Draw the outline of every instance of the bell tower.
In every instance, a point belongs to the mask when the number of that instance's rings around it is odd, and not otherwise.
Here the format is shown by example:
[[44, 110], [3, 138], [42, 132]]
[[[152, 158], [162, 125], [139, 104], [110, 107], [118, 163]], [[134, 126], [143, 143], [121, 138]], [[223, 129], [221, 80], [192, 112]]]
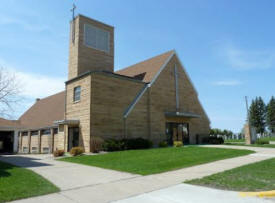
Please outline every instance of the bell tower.
[[70, 24], [70, 31], [69, 54], [69, 61], [68, 80], [69, 80], [89, 71], [105, 71], [114, 72], [114, 27], [81, 15], [77, 15], [79, 16], [74, 17]]

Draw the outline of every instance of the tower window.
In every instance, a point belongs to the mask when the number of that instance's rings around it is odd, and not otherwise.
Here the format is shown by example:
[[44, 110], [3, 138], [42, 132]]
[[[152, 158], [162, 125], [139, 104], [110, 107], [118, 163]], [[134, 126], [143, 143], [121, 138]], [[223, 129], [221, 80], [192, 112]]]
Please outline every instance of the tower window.
[[89, 47], [103, 51], [109, 53], [109, 42], [110, 34], [109, 32], [89, 24], [84, 24], [84, 44]]
[[74, 88], [74, 102], [80, 101], [81, 92], [81, 88], [82, 87], [78, 86]]

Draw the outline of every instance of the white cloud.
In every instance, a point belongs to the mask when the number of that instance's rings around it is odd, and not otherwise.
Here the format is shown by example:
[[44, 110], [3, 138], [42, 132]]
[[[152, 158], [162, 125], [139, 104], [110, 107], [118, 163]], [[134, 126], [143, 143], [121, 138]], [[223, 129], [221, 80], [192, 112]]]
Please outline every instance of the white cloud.
[[275, 66], [275, 53], [274, 51], [260, 50], [250, 50], [238, 48], [234, 46], [230, 45], [225, 47], [223, 51], [226, 59], [232, 68], [240, 70], [262, 69], [267, 69], [272, 67]]
[[59, 92], [64, 90], [65, 86], [64, 84], [65, 78], [54, 78], [46, 76], [21, 72], [16, 72], [15, 74], [17, 78], [22, 85], [22, 89], [21, 93], [23, 97], [24, 96], [34, 98], [42, 98]]
[[51, 77], [44, 75], [35, 74], [26, 72], [19, 71], [12, 65], [6, 62], [2, 59], [0, 59], [0, 66], [1, 66], [7, 71], [11, 74], [15, 75], [15, 76], [18, 81], [20, 85], [20, 91], [21, 96], [34, 99], [37, 98], [42, 98], [59, 92], [64, 90], [65, 86], [64, 81], [65, 83], [66, 78], [60, 77]]
[[213, 85], [218, 86], [237, 86], [242, 84], [240, 81], [236, 80], [222, 80], [214, 82], [213, 81]]
[[57, 93], [64, 90], [65, 86], [64, 81], [65, 83], [66, 78], [60, 77], [51, 77], [44, 75], [35, 74], [26, 72], [18, 71], [18, 69], [14, 66], [8, 63], [4, 60], [0, 58], [0, 67], [3, 67], [4, 71], [6, 71], [10, 74], [14, 75], [16, 80], [18, 80], [19, 85], [20, 89], [19, 88], [20, 95], [19, 93], [20, 102], [13, 105], [14, 112], [11, 112], [12, 119], [16, 119], [20, 117], [23, 113], [35, 103], [35, 98], [43, 98]]

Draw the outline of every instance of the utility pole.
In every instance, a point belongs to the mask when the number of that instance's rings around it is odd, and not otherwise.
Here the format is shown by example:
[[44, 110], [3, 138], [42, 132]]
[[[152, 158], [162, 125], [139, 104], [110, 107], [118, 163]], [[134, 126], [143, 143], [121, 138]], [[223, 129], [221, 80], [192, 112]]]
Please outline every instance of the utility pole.
[[250, 116], [248, 106], [248, 98], [249, 97], [245, 96], [246, 107], [247, 113], [247, 119], [248, 125], [250, 122]]
[[252, 136], [252, 132], [251, 132], [252, 130], [250, 122], [250, 114], [248, 104], [248, 98], [249, 97], [245, 96], [246, 107], [247, 113], [247, 127], [245, 135], [246, 143], [247, 144], [253, 144], [254, 142], [254, 138]]

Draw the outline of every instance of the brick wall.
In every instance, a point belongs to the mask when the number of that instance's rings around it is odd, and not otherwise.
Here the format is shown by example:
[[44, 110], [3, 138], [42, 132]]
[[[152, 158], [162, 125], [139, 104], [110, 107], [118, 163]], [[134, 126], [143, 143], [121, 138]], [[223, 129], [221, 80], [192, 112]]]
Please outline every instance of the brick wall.
[[[31, 149], [30, 147], [31, 153], [38, 153], [39, 151], [39, 143], [38, 145], [39, 140], [39, 136], [37, 135], [31, 135]], [[33, 149], [36, 148], [36, 150]]]
[[52, 142], [52, 138], [51, 134], [44, 134], [42, 135], [41, 136], [41, 153], [48, 153], [43, 149], [46, 148], [47, 148], [49, 153], [50, 151], [51, 153]]
[[[114, 66], [114, 28], [110, 26], [92, 19], [85, 17], [86, 16], [78, 15], [75, 20], [75, 43], [72, 42], [72, 30], [71, 35], [69, 46], [69, 66], [68, 79], [71, 79], [79, 75], [88, 71], [95, 70], [102, 70], [109, 71], [113, 72]], [[109, 49], [110, 49], [109, 53], [92, 48], [88, 47], [84, 44], [84, 24], [89, 24], [106, 31], [110, 33], [109, 43], [110, 45]], [[73, 27], [71, 22], [71, 29]]]
[[[151, 88], [151, 117], [152, 139], [155, 143], [159, 142], [162, 138], [166, 139], [165, 132], [165, 125], [166, 121], [168, 121], [164, 114], [165, 112], [172, 111], [176, 111], [176, 93], [175, 88], [174, 67], [176, 63], [178, 71], [178, 79], [179, 105], [180, 111], [184, 111], [199, 114], [201, 118], [182, 119], [176, 118], [173, 119], [174, 122], [189, 122], [190, 143], [195, 143], [195, 137], [198, 133], [201, 137], [209, 134], [209, 122], [206, 115], [203, 110], [198, 100], [198, 96], [187, 76], [183, 70], [176, 56], [174, 56], [167, 65], [167, 66], [161, 73]], [[172, 118], [169, 118], [171, 122]]]
[[[66, 85], [67, 92], [66, 97], [66, 109], [65, 118], [68, 120], [79, 120], [80, 122], [79, 126], [80, 134], [80, 138], [79, 142], [80, 146], [83, 146], [87, 152], [90, 151], [90, 118], [91, 114], [90, 109], [91, 103], [91, 76], [89, 75], [87, 76], [79, 79]], [[73, 98], [74, 94], [74, 88], [78, 86], [82, 87], [81, 88], [81, 98], [79, 102], [74, 102]], [[67, 143], [67, 139], [66, 126], [64, 126], [65, 136], [65, 143]], [[58, 139], [60, 144], [63, 140], [63, 145], [64, 143], [64, 139]]]
[[25, 153], [23, 150], [25, 146], [29, 151], [29, 138], [26, 134], [25, 136], [22, 136], [22, 140], [21, 151], [23, 153]]
[[[123, 113], [133, 100], [141, 89], [144, 87], [144, 83], [135, 82], [127, 79], [112, 77], [100, 74], [93, 74], [92, 77], [91, 93], [92, 98], [91, 107], [91, 136], [99, 136], [105, 138], [123, 138], [124, 134]], [[139, 118], [136, 119], [139, 120]], [[138, 123], [135, 124], [138, 125]]]

